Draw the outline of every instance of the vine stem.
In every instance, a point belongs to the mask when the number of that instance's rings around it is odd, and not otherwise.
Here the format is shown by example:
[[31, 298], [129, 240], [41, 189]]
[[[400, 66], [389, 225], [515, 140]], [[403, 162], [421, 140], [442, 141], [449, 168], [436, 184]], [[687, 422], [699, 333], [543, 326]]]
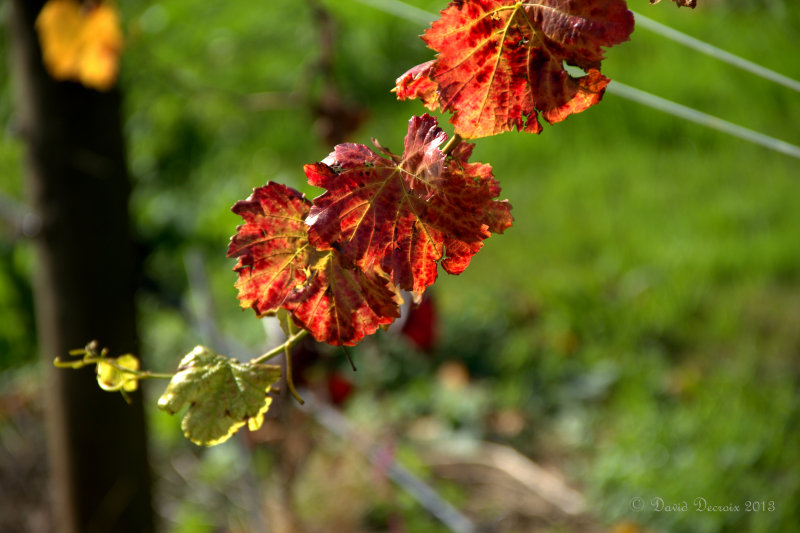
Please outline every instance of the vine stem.
[[308, 333], [306, 330], [302, 330], [295, 332], [290, 332], [291, 334], [285, 342], [249, 362], [256, 364], [265, 362], [280, 354], [294, 345]]
[[291, 394], [297, 402], [301, 405], [305, 403], [298, 393], [293, 382], [292, 372], [291, 353], [290, 347], [287, 345], [284, 350], [285, 351], [286, 369], [286, 379], [287, 387]]
[[[291, 345], [288, 340], [284, 345], [286, 373], [286, 379], [287, 387], [294, 398], [301, 406], [305, 403], [298, 393], [294, 385], [292, 371], [291, 352], [290, 347]], [[297, 337], [299, 333], [294, 330], [294, 326], [291, 320], [287, 320], [287, 328], [292, 337], [289, 338]], [[306, 330], [300, 330], [304, 336], [307, 333]]]
[[66, 362], [58, 358], [54, 359], [54, 366], [61, 368], [79, 369], [91, 365], [95, 365], [101, 363], [105, 363], [110, 365], [120, 372], [135, 376], [136, 380], [153, 379], [165, 379], [170, 380], [175, 375], [171, 373], [160, 373], [147, 370], [137, 370], [121, 366], [117, 363], [116, 358], [109, 358], [101, 356], [93, 357], [89, 356], [77, 361]]
[[445, 156], [449, 154], [463, 139], [459, 134], [455, 133], [453, 135], [447, 142], [441, 151]]

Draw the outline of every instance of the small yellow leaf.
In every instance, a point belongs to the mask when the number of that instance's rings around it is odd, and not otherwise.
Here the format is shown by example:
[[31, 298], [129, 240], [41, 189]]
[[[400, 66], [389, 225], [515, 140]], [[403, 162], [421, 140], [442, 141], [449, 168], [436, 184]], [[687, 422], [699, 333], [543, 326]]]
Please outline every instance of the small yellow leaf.
[[78, 81], [88, 87], [100, 90], [109, 90], [116, 81], [119, 65], [119, 57], [122, 46], [122, 36], [116, 8], [106, 3], [94, 4], [82, 4], [75, 0], [49, 0], [40, 13], [36, 21], [45, 67], [54, 79]]
[[[102, 361], [97, 364], [97, 380], [100, 387], [107, 391], [114, 391], [123, 390], [127, 392], [135, 391], [138, 387], [138, 379], [133, 375], [120, 370], [109, 361]], [[133, 370], [139, 370], [140, 366], [138, 358], [129, 354], [125, 354], [113, 360], [117, 366]]]

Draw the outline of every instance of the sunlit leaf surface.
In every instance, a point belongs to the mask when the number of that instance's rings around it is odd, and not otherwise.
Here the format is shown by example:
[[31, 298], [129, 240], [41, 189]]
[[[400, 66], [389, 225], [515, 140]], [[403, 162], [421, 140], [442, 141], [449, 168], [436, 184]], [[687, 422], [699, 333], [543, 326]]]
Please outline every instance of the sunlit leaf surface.
[[383, 149], [381, 156], [361, 144], [341, 144], [322, 162], [304, 167], [310, 184], [325, 188], [327, 192], [315, 199], [308, 218], [310, 242], [320, 250], [334, 250], [363, 269], [379, 266], [399, 288], [412, 291], [419, 295], [437, 278], [437, 262], [445, 258], [441, 265], [450, 273], [461, 273], [492, 231], [501, 232], [511, 224], [510, 204], [495, 200], [500, 191], [488, 165], [468, 162], [473, 146], [462, 142], [451, 155], [445, 156], [439, 146], [448, 138], [428, 114], [410, 119], [402, 157]]
[[[420, 98], [429, 109], [440, 109], [451, 113], [456, 133], [465, 138], [476, 138], [493, 135], [513, 129], [536, 133], [542, 130], [538, 115], [550, 123], [556, 123], [599, 102], [609, 80], [599, 72], [604, 48], [627, 40], [633, 30], [633, 16], [623, 0], [532, 0], [526, 1], [500, 0], [453, 0], [421, 38], [438, 54], [436, 60], [413, 68], [398, 79], [395, 90], [399, 99]], [[583, 69], [586, 74], [575, 78], [565, 70], [565, 64]]]
[[195, 444], [209, 446], [224, 442], [246, 423], [251, 430], [259, 429], [264, 413], [269, 409], [272, 399], [268, 394], [281, 376], [279, 367], [265, 364], [241, 363], [234, 359], [217, 354], [202, 346], [198, 346], [181, 361], [178, 371], [157, 403], [159, 407], [173, 415], [186, 407], [181, 426], [185, 436]]
[[100, 387], [107, 391], [116, 391], [123, 390], [127, 392], [135, 391], [138, 387], [138, 381], [136, 377], [119, 369], [113, 365], [111, 361], [120, 367], [126, 368], [132, 370], [139, 370], [140, 366], [140, 360], [133, 355], [127, 354], [114, 359], [97, 363], [97, 380]]

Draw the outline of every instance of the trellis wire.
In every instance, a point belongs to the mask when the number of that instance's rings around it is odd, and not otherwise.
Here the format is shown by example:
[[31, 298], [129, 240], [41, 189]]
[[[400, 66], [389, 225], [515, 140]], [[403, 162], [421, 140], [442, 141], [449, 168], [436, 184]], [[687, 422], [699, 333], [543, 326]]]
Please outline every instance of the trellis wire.
[[433, 21], [438, 15], [398, 0], [354, 0], [363, 4], [414, 23], [426, 25]]
[[800, 147], [735, 124], [717, 117], [693, 109], [613, 80], [607, 87], [608, 92], [629, 100], [639, 103], [689, 121], [706, 126], [739, 138], [796, 158], [800, 159]]
[[475, 533], [479, 530], [473, 522], [439, 495], [434, 489], [419, 478], [364, 434], [358, 433], [349, 420], [337, 410], [319, 400], [309, 391], [303, 391], [302, 395], [306, 398], [306, 403], [301, 409], [311, 414], [321, 426], [348, 442], [353, 448], [369, 458], [373, 465], [379, 466], [389, 478], [409, 494], [451, 531], [455, 533]]
[[800, 82], [784, 75], [762, 66], [681, 32], [634, 11], [636, 25], [649, 30], [675, 42], [763, 78], [800, 93]]

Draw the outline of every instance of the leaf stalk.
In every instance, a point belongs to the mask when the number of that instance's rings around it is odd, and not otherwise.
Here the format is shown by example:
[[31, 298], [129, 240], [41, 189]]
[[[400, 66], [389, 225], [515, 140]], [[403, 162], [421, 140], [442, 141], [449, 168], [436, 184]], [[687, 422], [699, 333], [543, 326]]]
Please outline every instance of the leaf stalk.
[[300, 330], [292, 334], [285, 342], [254, 359], [250, 362], [256, 364], [265, 362], [275, 357], [294, 345], [308, 333], [306, 330]]
[[57, 357], [52, 364], [58, 368], [62, 368], [79, 369], [84, 367], [101, 363], [108, 364], [120, 372], [132, 375], [138, 380], [151, 379], [171, 379], [175, 375], [171, 373], [160, 373], [147, 370], [137, 370], [125, 367], [118, 364], [115, 358], [110, 358], [102, 356], [88, 356], [76, 361], [64, 361]]
[[459, 134], [455, 133], [453, 135], [447, 142], [441, 151], [445, 156], [449, 154], [463, 139]]

